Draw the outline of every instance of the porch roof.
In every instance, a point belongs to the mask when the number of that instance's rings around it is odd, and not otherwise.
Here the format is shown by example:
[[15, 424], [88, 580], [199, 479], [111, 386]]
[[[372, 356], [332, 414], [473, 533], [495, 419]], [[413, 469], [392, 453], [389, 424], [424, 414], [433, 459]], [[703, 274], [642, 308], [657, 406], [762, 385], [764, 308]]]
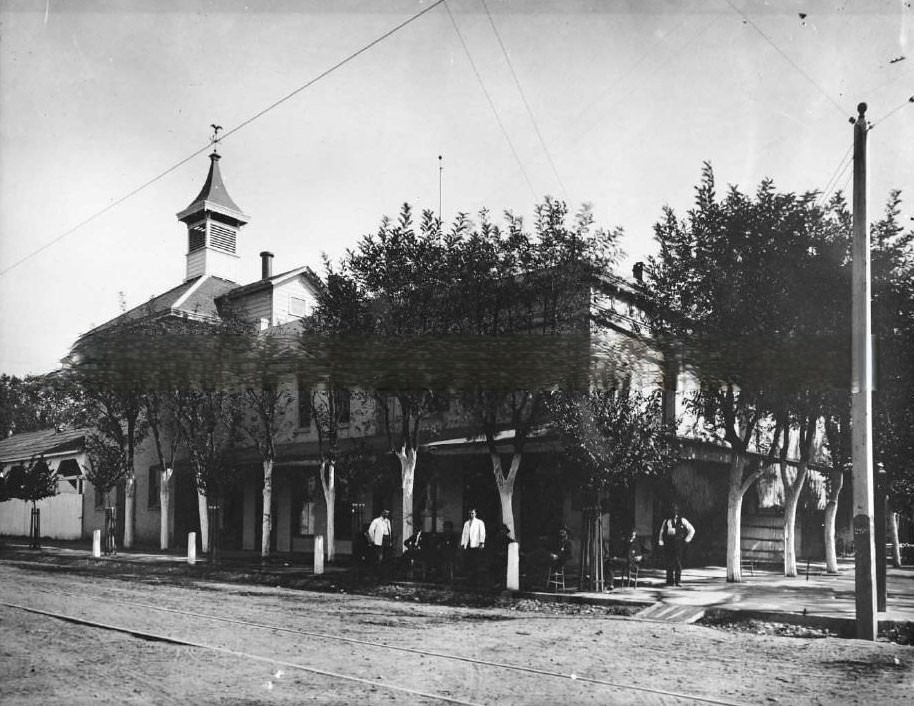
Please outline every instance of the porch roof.
[[[432, 454], [439, 455], [478, 453], [487, 452], [486, 439], [484, 434], [469, 436], [459, 436], [423, 444], [422, 448]], [[557, 439], [555, 432], [549, 427], [543, 426], [532, 429], [527, 436], [524, 448], [530, 451], [539, 451], [552, 447]], [[510, 452], [516, 435], [516, 429], [506, 429], [495, 433], [495, 441], [499, 452], [505, 453]]]

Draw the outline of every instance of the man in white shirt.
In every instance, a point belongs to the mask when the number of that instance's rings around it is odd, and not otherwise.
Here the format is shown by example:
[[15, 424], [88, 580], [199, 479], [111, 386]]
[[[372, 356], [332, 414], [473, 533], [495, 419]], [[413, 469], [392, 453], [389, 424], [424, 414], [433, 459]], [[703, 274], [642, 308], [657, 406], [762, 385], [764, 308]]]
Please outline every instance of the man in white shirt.
[[385, 566], [385, 559], [391, 545], [391, 537], [390, 510], [384, 509], [380, 515], [372, 520], [368, 530], [368, 536], [370, 547], [374, 556], [374, 565], [380, 579]]
[[667, 518], [663, 521], [658, 538], [658, 545], [665, 548], [667, 564], [666, 575], [666, 585], [679, 587], [681, 583], [682, 562], [685, 545], [691, 542], [695, 534], [695, 529], [686, 518], [681, 516], [678, 505], [674, 504]]
[[485, 523], [477, 517], [477, 512], [475, 508], [471, 508], [468, 515], [468, 519], [464, 524], [461, 539], [461, 547], [466, 553], [466, 562], [468, 577], [473, 583], [479, 582], [483, 556], [483, 552], [486, 538]]

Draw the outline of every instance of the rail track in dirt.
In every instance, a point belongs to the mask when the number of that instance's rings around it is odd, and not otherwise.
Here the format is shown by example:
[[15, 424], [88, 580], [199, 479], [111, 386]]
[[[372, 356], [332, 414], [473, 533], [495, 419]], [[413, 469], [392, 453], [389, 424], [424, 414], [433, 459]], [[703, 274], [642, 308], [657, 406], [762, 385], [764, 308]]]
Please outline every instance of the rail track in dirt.
[[[124, 586], [110, 581], [74, 584], [70, 591], [59, 586], [62, 576], [31, 576], [28, 594], [13, 599], [0, 588], [0, 605], [95, 630], [112, 631], [137, 638], [215, 652], [238, 660], [265, 662], [279, 669], [302, 671], [325, 680], [357, 684], [434, 702], [465, 704], [499, 702], [497, 687], [491, 698], [478, 699], [479, 683], [508, 684], [516, 702], [518, 694], [560, 694], [567, 703], [627, 703], [631, 702], [733, 704], [739, 702], [652, 685], [629, 683], [530, 664], [403, 644], [384, 635], [383, 627], [411, 622], [401, 618], [412, 606], [395, 605], [393, 612], [383, 599], [373, 599], [368, 607], [378, 610], [348, 610], [346, 605], [330, 601], [320, 609], [325, 613], [322, 623], [337, 629], [317, 629], [300, 623], [301, 612], [308, 610], [301, 596], [281, 596], [294, 610], [266, 612], [267, 620], [253, 619], [247, 614], [232, 618], [237, 600], [276, 593], [276, 589], [259, 587], [233, 592], [222, 601], [223, 615], [179, 606], [172, 597], [170, 606], [155, 595], [156, 586]], [[458, 612], [458, 619], [475, 623], [514, 619], [470, 610]], [[416, 670], [391, 669], [391, 663], [422, 666]], [[353, 625], [334, 626], [341, 615], [357, 622]], [[220, 591], [218, 584], [201, 586], [205, 593]], [[451, 680], [426, 678], [436, 674], [453, 676]], [[367, 625], [374, 638], [361, 635]], [[340, 669], [341, 661], [358, 669]], [[385, 678], [365, 677], [380, 672]], [[346, 656], [339, 660], [340, 648]]]

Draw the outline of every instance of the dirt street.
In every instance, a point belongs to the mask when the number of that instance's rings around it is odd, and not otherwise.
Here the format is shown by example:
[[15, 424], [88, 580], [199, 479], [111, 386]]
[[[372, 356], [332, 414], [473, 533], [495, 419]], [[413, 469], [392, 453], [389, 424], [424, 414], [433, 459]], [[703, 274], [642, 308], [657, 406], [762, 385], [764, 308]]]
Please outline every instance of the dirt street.
[[[833, 638], [801, 638], [723, 631], [701, 626], [649, 623], [600, 613], [573, 615], [526, 611], [509, 601], [496, 608], [453, 607], [343, 593], [325, 593], [156, 575], [109, 575], [28, 563], [0, 562], [0, 602], [21, 607], [0, 606], [0, 700], [5, 704], [28, 703], [390, 703], [565, 704], [698, 703], [703, 697], [712, 703], [869, 704], [909, 703], [914, 683], [914, 648], [890, 643], [871, 643]], [[194, 643], [188, 646], [62, 620], [22, 609], [29, 608]]]

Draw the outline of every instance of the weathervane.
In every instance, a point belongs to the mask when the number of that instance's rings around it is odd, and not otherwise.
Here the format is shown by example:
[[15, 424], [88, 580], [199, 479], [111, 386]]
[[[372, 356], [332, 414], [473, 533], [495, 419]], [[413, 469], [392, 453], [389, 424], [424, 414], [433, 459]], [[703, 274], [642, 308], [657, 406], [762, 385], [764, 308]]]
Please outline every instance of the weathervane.
[[218, 134], [224, 129], [220, 125], [210, 124], [213, 129], [213, 134], [211, 138], [211, 143], [213, 146], [213, 152], [218, 155], [218, 144], [221, 139]]

